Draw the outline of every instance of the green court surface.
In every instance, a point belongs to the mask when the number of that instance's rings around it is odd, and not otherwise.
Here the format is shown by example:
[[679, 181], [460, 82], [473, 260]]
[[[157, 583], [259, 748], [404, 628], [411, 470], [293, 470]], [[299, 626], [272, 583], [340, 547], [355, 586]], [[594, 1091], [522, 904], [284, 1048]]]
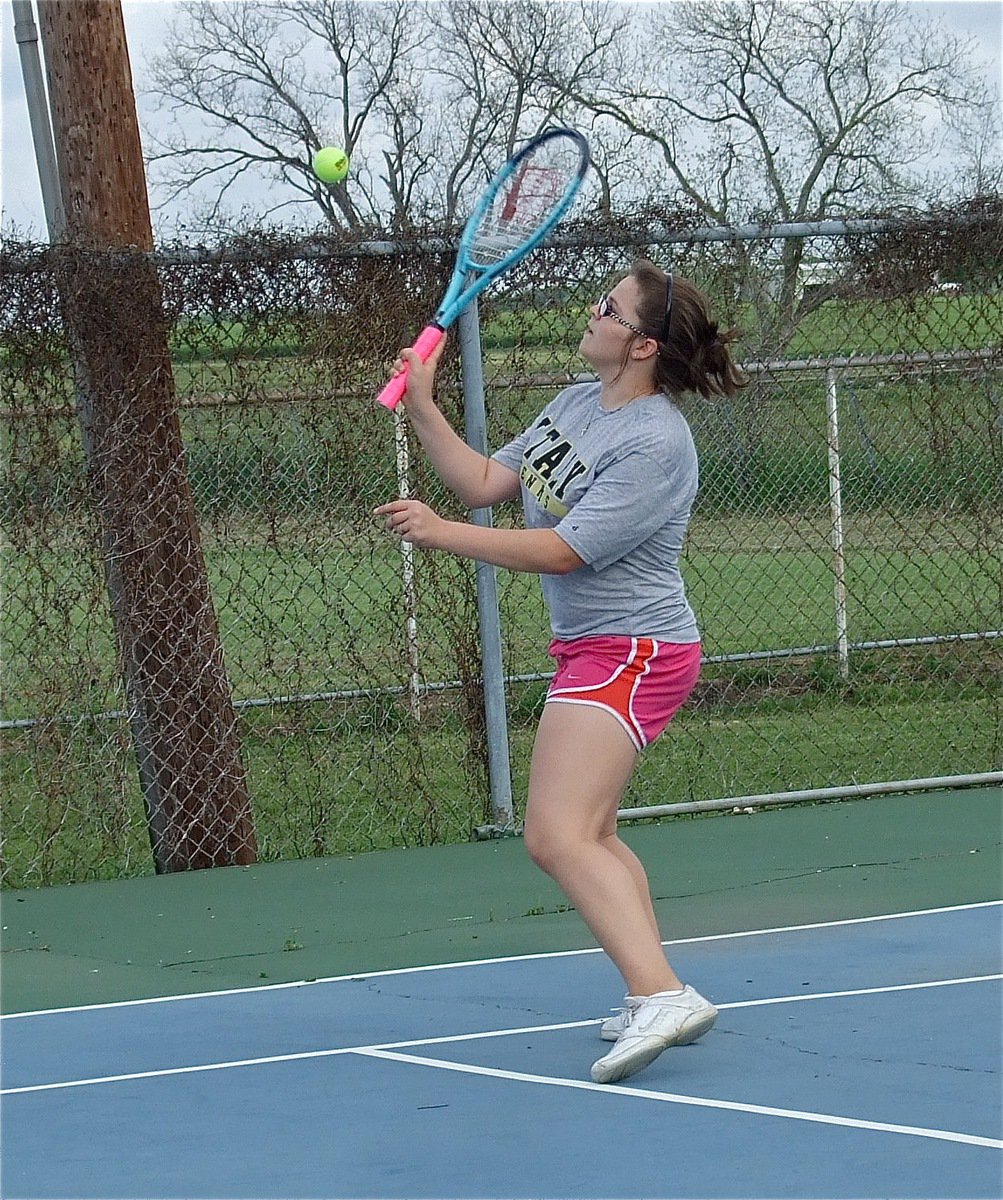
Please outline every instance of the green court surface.
[[[529, 861], [519, 838], [462, 844], [3, 893], [0, 998], [5, 1013], [263, 985], [405, 967], [585, 948], [593, 944], [586, 928], [552, 883]], [[994, 900], [1000, 898], [1003, 788], [983, 788], [910, 795], [628, 825], [621, 832], [647, 866], [664, 938], [673, 939]]]

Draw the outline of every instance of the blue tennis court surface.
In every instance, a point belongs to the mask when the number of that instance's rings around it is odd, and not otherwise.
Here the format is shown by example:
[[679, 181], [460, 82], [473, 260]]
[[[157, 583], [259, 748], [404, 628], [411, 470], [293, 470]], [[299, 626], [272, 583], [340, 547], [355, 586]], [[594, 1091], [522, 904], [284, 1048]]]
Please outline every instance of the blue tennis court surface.
[[588, 1066], [602, 1051], [597, 1024], [619, 1000], [618, 976], [599, 952], [579, 951], [385, 972], [292, 985], [12, 1015], [2, 1023], [4, 1197], [998, 1197], [1003, 1189], [1001, 1093], [1001, 906], [997, 902], [672, 942], [671, 957], [679, 972], [722, 1009], [717, 1025], [700, 1043], [667, 1051], [645, 1071], [619, 1085], [592, 1085]]

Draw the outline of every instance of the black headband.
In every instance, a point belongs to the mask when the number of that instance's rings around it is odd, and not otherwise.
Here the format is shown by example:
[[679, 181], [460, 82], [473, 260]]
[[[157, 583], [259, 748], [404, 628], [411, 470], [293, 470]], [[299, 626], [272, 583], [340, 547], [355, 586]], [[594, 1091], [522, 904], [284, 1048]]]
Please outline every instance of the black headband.
[[671, 316], [673, 297], [673, 275], [670, 271], [667, 276], [665, 312], [659, 340], [663, 343], [667, 341]]

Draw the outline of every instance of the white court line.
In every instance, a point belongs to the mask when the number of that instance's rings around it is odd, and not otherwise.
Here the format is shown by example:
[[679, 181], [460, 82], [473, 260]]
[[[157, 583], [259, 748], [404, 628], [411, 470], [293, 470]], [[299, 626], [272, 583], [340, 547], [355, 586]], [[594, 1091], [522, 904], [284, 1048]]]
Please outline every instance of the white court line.
[[990, 974], [980, 976], [966, 977], [943, 980], [915, 982], [908, 984], [878, 986], [869, 988], [853, 989], [814, 993], [801, 996], [797, 995], [723, 1003], [716, 1006], [721, 1010], [763, 1006], [798, 1002], [800, 1000], [815, 1000], [880, 994], [1003, 980], [1003, 974]]
[[998, 1149], [1003, 1149], [1003, 1141], [959, 1132], [871, 1121], [856, 1118], [663, 1092], [503, 1070], [397, 1053], [384, 1050], [365, 1050], [357, 1053], [369, 1057], [506, 1080], [618, 1095], [690, 1106], [777, 1117], [785, 1119], [911, 1136]]
[[[371, 971], [359, 970], [348, 974], [282, 983], [163, 996], [18, 1012], [0, 1015], [0, 1022], [26, 1018], [205, 999], [291, 989], [343, 982], [364, 981], [392, 976], [597, 954], [603, 953], [597, 946], [584, 949], [517, 955]], [[878, 922], [914, 918], [1003, 906], [1003, 899], [888, 914], [701, 936], [663, 941], [664, 946], [676, 946], [874, 923]]]
[[[601, 1023], [606, 1018], [591, 1018], [578, 1021], [484, 1031], [363, 1046], [344, 1047], [253, 1058], [47, 1083], [0, 1089], [0, 1096], [16, 1095], [122, 1082], [332, 1057], [351, 1054], [371, 1054], [422, 1046], [441, 1045], [519, 1035], [583, 1028]], [[996, 974], [880, 987], [722, 1003], [716, 1006], [723, 1010], [825, 999], [917, 990], [1003, 980], [1003, 974]]]

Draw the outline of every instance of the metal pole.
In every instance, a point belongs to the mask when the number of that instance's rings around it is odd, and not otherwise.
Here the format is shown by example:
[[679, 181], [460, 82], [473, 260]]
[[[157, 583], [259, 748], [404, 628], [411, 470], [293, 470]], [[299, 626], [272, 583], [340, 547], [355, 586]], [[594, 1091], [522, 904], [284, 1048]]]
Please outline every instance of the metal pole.
[[846, 584], [845, 579], [845, 548], [843, 526], [843, 510], [841, 490], [841, 466], [839, 440], [837, 393], [835, 370], [829, 369], [826, 373], [826, 395], [829, 497], [834, 562], [837, 651], [840, 675], [845, 679], [849, 677], [849, 659]]
[[751, 811], [756, 808], [787, 804], [820, 803], [911, 792], [995, 786], [1003, 783], [1003, 771], [904, 780], [898, 780], [867, 784], [850, 784], [825, 788], [808, 789], [730, 797], [716, 800], [700, 801], [622, 809], [617, 814], [617, 821], [623, 821], [718, 811]]
[[[478, 829], [478, 837], [510, 830], [514, 821], [505, 691], [505, 682], [496, 573], [493, 565], [477, 562], [476, 573], [492, 817], [493, 827]], [[459, 317], [458, 324], [464, 399], [466, 441], [478, 452], [487, 454], [487, 429], [478, 307], [475, 299]], [[475, 524], [490, 528], [492, 521], [491, 508], [475, 509], [471, 517]]]
[[31, 0], [12, 0], [15, 40], [18, 46], [32, 137], [47, 228], [50, 244], [60, 242], [65, 234], [66, 222], [59, 182], [48, 102], [40, 56], [38, 33]]
[[[421, 715], [421, 700], [420, 653], [418, 637], [417, 606], [417, 591], [415, 582], [414, 547], [410, 542], [401, 542], [401, 567], [402, 589], [406, 613], [405, 631], [410, 672], [408, 689], [409, 695], [409, 713], [414, 720], [419, 720]], [[410, 497], [410, 459], [404, 410], [401, 406], [394, 410], [394, 425], [398, 494], [402, 500]]]

